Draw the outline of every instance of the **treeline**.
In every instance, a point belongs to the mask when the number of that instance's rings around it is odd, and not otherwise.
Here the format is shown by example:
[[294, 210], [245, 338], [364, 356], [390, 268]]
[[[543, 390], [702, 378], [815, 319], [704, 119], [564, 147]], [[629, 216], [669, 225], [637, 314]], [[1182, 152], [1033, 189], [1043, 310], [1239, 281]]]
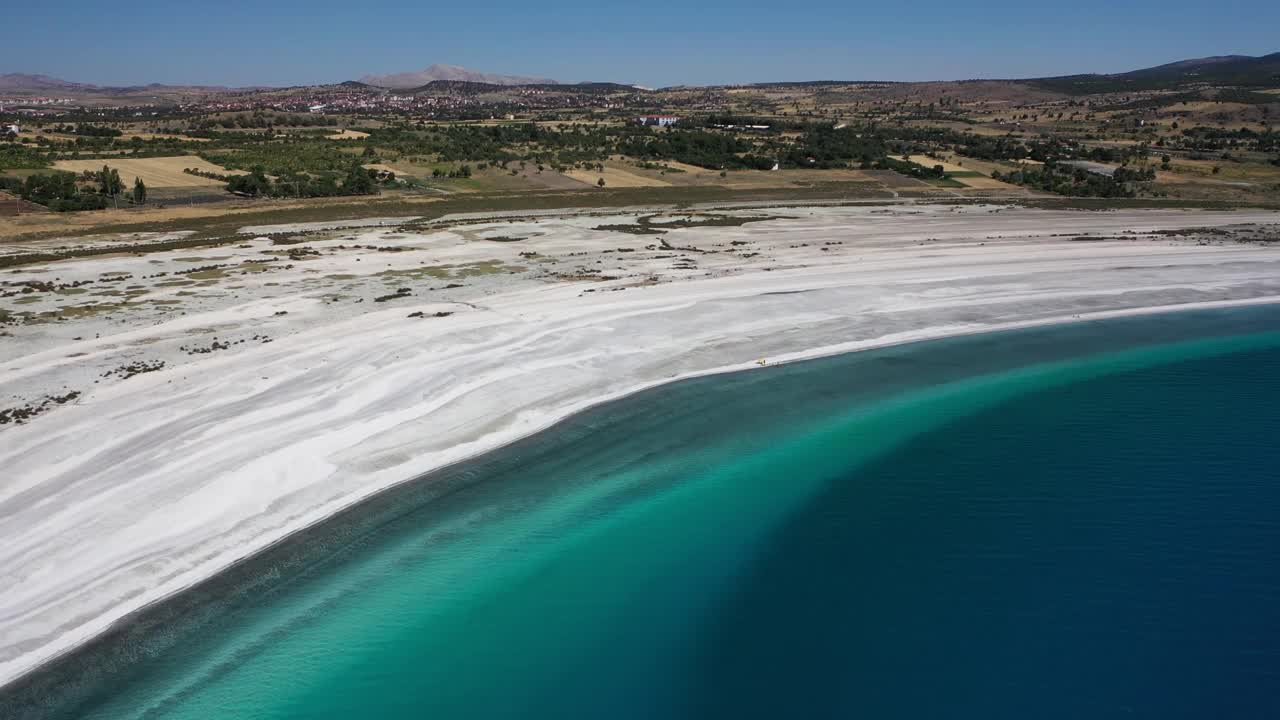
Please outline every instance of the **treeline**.
[[[618, 154], [631, 156], [642, 162], [674, 161], [717, 170], [768, 169], [774, 166], [823, 168], [868, 167], [890, 153], [911, 154], [949, 146], [972, 156], [993, 159], [1035, 159], [1062, 154], [1064, 148], [1002, 138], [988, 138], [923, 128], [845, 127], [791, 120], [777, 126], [802, 133], [797, 137], [768, 133], [743, 136], [715, 127], [689, 127], [660, 130], [628, 124], [589, 124], [550, 126], [521, 121], [494, 125], [455, 125], [407, 124], [370, 130], [365, 149], [419, 163], [477, 163], [505, 168], [514, 161], [558, 169], [596, 165]], [[187, 149], [218, 165], [246, 171], [261, 166], [265, 175], [345, 173], [352, 156], [341, 146], [320, 138], [281, 138], [270, 131], [196, 131], [192, 135], [213, 137], [213, 142]], [[712, 115], [706, 119], [723, 125], [756, 120], [748, 116]]]
[[1036, 141], [1025, 142], [1018, 139], [1002, 137], [992, 138], [975, 136], [953, 144], [952, 148], [957, 152], [968, 157], [985, 160], [1032, 160], [1040, 162], [1062, 154], [1066, 148], [1055, 141], [1040, 142]]
[[0, 188], [17, 195], [25, 200], [42, 205], [56, 212], [103, 209], [109, 206], [109, 198], [99, 194], [81, 193], [77, 183], [77, 175], [69, 172], [53, 172], [55, 173], [30, 175], [24, 179], [0, 175]]
[[920, 179], [929, 179], [940, 180], [948, 177], [942, 165], [925, 166], [917, 163], [886, 156], [877, 160], [872, 166], [876, 169], [889, 169], [904, 175]]
[[446, 171], [440, 168], [434, 168], [431, 175], [435, 178], [469, 178], [473, 176], [471, 165], [464, 164], [455, 169]]
[[6, 142], [0, 144], [0, 171], [12, 169], [41, 169], [49, 167], [51, 163], [46, 153], [22, 144]]
[[834, 168], [848, 166], [855, 163], [866, 168], [886, 156], [887, 148], [884, 139], [875, 133], [852, 127], [836, 128], [832, 126], [823, 125], [810, 128], [782, 157], [783, 165], [801, 167]]
[[325, 140], [288, 139], [276, 142], [249, 145], [227, 150], [204, 150], [198, 153], [200, 157], [212, 163], [227, 168], [251, 171], [260, 167], [265, 174], [278, 176], [295, 173], [344, 173], [350, 166], [353, 158], [333, 142]]
[[1280, 149], [1280, 134], [1269, 128], [1259, 132], [1246, 127], [1237, 129], [1217, 128], [1202, 126], [1183, 129], [1181, 133], [1184, 139], [1184, 145], [1190, 149], [1210, 151], [1215, 150], [1240, 149], [1254, 148], [1266, 152]]
[[86, 171], [80, 174], [59, 171], [47, 174], [37, 174], [22, 178], [0, 176], [0, 189], [16, 194], [23, 199], [46, 207], [57, 212], [104, 209], [113, 205], [118, 206], [120, 198], [138, 205], [146, 202], [147, 190], [141, 179], [136, 178], [131, 192], [126, 193], [124, 184], [117, 170], [104, 166], [101, 171]]
[[829, 169], [851, 167], [871, 168], [882, 162], [892, 148], [884, 136], [871, 129], [808, 123], [801, 125], [805, 132], [797, 139], [762, 138], [757, 141], [740, 138], [731, 133], [702, 130], [671, 130], [645, 136], [632, 136], [618, 144], [617, 151], [644, 160], [670, 160], [712, 169], [746, 169], [767, 170], [775, 167]]
[[671, 160], [713, 169], [771, 169], [776, 161], [771, 158], [753, 154], [754, 145], [729, 134], [696, 130], [679, 130], [654, 134], [648, 137], [634, 136], [626, 139], [617, 146], [620, 153], [643, 160]]
[[[832, 124], [790, 121], [778, 126], [803, 133], [797, 138], [772, 134], [744, 136], [712, 127], [716, 124], [735, 125], [760, 123], [749, 116], [711, 115], [689, 126], [661, 130], [631, 125], [581, 125], [566, 127], [547, 127], [525, 122], [485, 126], [426, 126], [379, 129], [372, 131], [369, 143], [384, 151], [421, 160], [427, 158], [448, 162], [476, 161], [503, 167], [512, 161], [531, 162], [556, 168], [593, 165], [620, 153], [643, 162], [673, 161], [716, 170], [769, 169], [775, 166], [821, 168], [870, 167], [891, 152], [907, 154], [935, 147], [941, 141], [963, 141], [970, 138], [946, 130], [939, 134], [916, 128], [836, 127]], [[1042, 154], [1035, 148], [1007, 145], [988, 150], [985, 155], [1024, 157]]]
[[269, 113], [256, 111], [252, 113], [234, 115], [217, 118], [208, 117], [192, 121], [190, 126], [193, 131], [204, 131], [218, 129], [267, 129], [275, 127], [330, 127], [338, 125], [338, 118], [319, 115], [304, 115]]
[[891, 151], [902, 154], [935, 154], [939, 149], [948, 150], [970, 158], [995, 161], [1018, 161], [1029, 160], [1041, 163], [1067, 159], [1082, 159], [1106, 163], [1129, 163], [1144, 154], [1139, 146], [1099, 147], [1084, 147], [1049, 137], [1033, 139], [982, 136], [943, 129], [915, 129], [905, 133], [900, 129], [881, 130]]
[[1079, 197], [1126, 198], [1136, 197], [1137, 192], [1136, 183], [1147, 182], [1155, 179], [1154, 169], [1118, 167], [1111, 176], [1089, 171], [1082, 168], [1050, 160], [1041, 166], [1024, 168], [1006, 173], [992, 172], [991, 178], [1056, 194]]
[[380, 183], [394, 183], [394, 175], [385, 174], [379, 179], [380, 171], [364, 168], [357, 164], [352, 164], [344, 175], [325, 173], [315, 176], [303, 173], [285, 173], [273, 179], [268, 176], [262, 167], [256, 167], [246, 174], [229, 177], [226, 189], [231, 192], [248, 197], [285, 197], [308, 198], [376, 194]]
[[64, 124], [52, 126], [53, 132], [89, 137], [108, 138], [114, 138], [122, 136], [123, 132], [118, 129], [100, 125], [84, 124], [72, 125]]
[[563, 165], [572, 165], [579, 162], [603, 160], [615, 149], [616, 141], [623, 129], [615, 126], [596, 126], [578, 125], [561, 128], [543, 126], [532, 123], [508, 123], [499, 125], [468, 125], [400, 127], [372, 131], [370, 142], [402, 155], [415, 156], [434, 156], [445, 162], [482, 161], [497, 164], [521, 160]]
[[195, 176], [226, 182], [230, 180], [232, 176], [225, 174], [201, 170], [197, 168], [184, 168], [182, 172]]

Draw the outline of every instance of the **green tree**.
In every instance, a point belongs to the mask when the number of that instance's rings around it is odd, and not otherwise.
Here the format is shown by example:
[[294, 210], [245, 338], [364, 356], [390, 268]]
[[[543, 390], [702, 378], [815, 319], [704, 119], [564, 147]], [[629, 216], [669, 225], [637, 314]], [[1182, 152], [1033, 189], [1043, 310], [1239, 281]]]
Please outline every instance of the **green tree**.
[[117, 170], [109, 168], [109, 166], [105, 165], [99, 174], [98, 178], [100, 185], [100, 193], [104, 195], [113, 196], [120, 194], [123, 190], [123, 183]]
[[271, 183], [260, 168], [256, 168], [248, 174], [232, 176], [227, 185], [227, 190], [234, 193], [255, 197], [271, 193]]
[[342, 185], [342, 193], [352, 195], [364, 195], [373, 194], [375, 189], [373, 180], [370, 176], [369, 172], [358, 164], [353, 164], [350, 169]]
[[147, 195], [147, 189], [140, 177], [135, 177], [135, 182], [133, 187], [132, 196], [133, 202], [136, 204], [141, 205], [146, 203]]

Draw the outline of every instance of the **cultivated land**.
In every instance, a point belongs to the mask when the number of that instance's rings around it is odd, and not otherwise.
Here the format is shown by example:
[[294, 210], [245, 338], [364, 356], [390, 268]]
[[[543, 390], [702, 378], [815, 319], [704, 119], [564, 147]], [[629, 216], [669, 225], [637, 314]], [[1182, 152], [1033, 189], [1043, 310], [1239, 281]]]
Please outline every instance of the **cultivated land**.
[[[1260, 58], [1213, 58], [1117, 75], [921, 83], [825, 82], [647, 89], [608, 83], [512, 86], [447, 80], [393, 90], [360, 83], [277, 89], [180, 88], [148, 87], [145, 98], [135, 89], [74, 88], [56, 103], [7, 97], [0, 125], [20, 124], [18, 136], [0, 138], [0, 189], [42, 206], [103, 216], [76, 226], [119, 223], [100, 207], [129, 208], [129, 197], [67, 199], [104, 192], [89, 179], [69, 187], [28, 178], [55, 170], [98, 171], [104, 162], [160, 191], [147, 198], [148, 207], [180, 220], [191, 203], [225, 205], [235, 214], [244, 200], [290, 199], [314, 205], [318, 214], [338, 196], [429, 199], [461, 194], [529, 195], [594, 190], [602, 178], [606, 189], [714, 188], [723, 191], [787, 190], [810, 197], [830, 197], [832, 185], [858, 183], [885, 196], [1122, 198], [1280, 207], [1280, 136], [1272, 125], [1280, 115], [1279, 54]], [[222, 175], [257, 172], [258, 182], [228, 184], [220, 179], [173, 175], [187, 166]], [[674, 128], [641, 127], [636, 118], [654, 113], [679, 117]], [[376, 175], [368, 182], [357, 176], [369, 169]]]
[[[288, 224], [204, 220], [162, 233], [21, 240], [9, 248], [25, 259], [0, 273], [0, 438], [0, 563], [8, 580], [0, 601], [0, 684], [97, 634], [130, 613], [374, 492], [538, 430], [583, 407], [674, 379], [930, 337], [1170, 308], [1280, 299], [1280, 212], [1265, 210], [1211, 212], [1174, 209], [1040, 210], [1002, 203], [845, 205], [720, 203], [498, 212], [443, 199], [449, 214], [366, 212], [344, 221], [295, 215]], [[40, 254], [124, 246], [130, 251], [50, 262]]]
[[601, 178], [606, 181], [606, 187], [643, 187], [666, 186], [673, 184], [665, 180], [636, 173], [626, 169], [610, 166], [606, 166], [604, 170], [569, 170], [564, 174], [589, 186], [596, 186]]
[[357, 140], [369, 137], [369, 133], [348, 129], [344, 129], [334, 133], [326, 135], [326, 139], [335, 140]]
[[134, 159], [130, 158], [119, 158], [84, 160], [62, 160], [54, 162], [54, 169], [77, 173], [100, 171], [104, 165], [116, 170], [130, 184], [135, 176], [152, 188], [191, 187], [223, 187], [226, 182], [183, 172], [187, 168], [224, 175], [241, 174], [236, 171], [220, 167], [193, 155]]

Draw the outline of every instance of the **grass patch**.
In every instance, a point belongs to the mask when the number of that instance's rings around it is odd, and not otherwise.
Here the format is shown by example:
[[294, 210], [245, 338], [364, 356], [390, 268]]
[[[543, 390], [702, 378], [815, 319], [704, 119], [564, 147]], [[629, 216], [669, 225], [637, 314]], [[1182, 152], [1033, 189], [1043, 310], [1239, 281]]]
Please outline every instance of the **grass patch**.
[[98, 303], [79, 305], [72, 305], [60, 308], [54, 311], [49, 311], [37, 314], [34, 318], [44, 322], [54, 321], [83, 319], [140, 307], [136, 304], [127, 301], [118, 303]]
[[439, 279], [446, 279], [452, 276], [450, 270], [453, 266], [441, 265], [434, 266], [425, 266], [420, 268], [416, 268], [396, 270], [387, 270], [377, 273], [377, 276], [387, 278], [397, 278], [420, 279], [430, 278]]
[[225, 278], [226, 274], [225, 270], [220, 268], [214, 268], [187, 273], [187, 276], [193, 280], [212, 280]]
[[495, 274], [504, 272], [508, 269], [501, 261], [495, 260], [489, 260], [468, 264], [460, 267], [455, 270], [454, 277], [462, 278]]

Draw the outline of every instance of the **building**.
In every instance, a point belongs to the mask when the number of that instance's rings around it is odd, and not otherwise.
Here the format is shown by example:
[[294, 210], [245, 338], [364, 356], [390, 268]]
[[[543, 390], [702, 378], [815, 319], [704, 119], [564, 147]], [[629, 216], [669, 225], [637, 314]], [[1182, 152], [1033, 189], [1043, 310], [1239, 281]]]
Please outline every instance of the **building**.
[[772, 127], [768, 125], [749, 125], [727, 124], [716, 124], [711, 126], [720, 129], [734, 131], [755, 131], [762, 132], [767, 131]]
[[7, 124], [0, 126], [0, 134], [5, 134], [18, 135], [20, 132], [20, 128], [18, 124], [14, 123], [15, 124]]
[[680, 117], [667, 115], [645, 115], [637, 117], [637, 123], [641, 125], [650, 126], [666, 127], [676, 125], [681, 119]]

